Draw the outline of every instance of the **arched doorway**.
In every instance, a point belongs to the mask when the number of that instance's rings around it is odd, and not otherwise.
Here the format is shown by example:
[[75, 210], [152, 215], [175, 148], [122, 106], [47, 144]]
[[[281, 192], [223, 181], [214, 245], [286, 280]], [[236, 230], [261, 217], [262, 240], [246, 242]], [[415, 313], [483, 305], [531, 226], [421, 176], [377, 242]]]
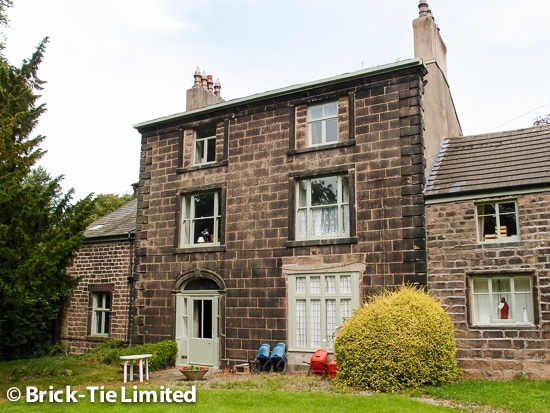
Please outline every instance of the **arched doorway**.
[[175, 340], [178, 346], [177, 366], [192, 364], [217, 367], [220, 360], [220, 291], [225, 289], [221, 278], [214, 273], [203, 270], [198, 270], [181, 274], [176, 283], [177, 290], [175, 295], [176, 311]]

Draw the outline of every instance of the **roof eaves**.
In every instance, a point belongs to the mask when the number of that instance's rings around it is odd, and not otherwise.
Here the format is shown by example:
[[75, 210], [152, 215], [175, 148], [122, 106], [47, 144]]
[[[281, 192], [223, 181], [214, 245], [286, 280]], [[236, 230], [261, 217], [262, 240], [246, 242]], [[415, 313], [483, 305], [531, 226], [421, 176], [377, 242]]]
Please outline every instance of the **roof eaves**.
[[378, 66], [354, 72], [344, 74], [316, 81], [290, 86], [245, 97], [231, 100], [211, 105], [190, 111], [182, 112], [167, 116], [135, 124], [133, 127], [136, 129], [153, 126], [162, 123], [186, 118], [194, 115], [206, 113], [217, 110], [230, 108], [234, 106], [251, 103], [269, 98], [278, 97], [308, 89], [324, 86], [340, 82], [378, 74], [420, 66], [424, 68], [424, 72], [427, 73], [427, 69], [421, 59], [409, 59], [401, 61]]

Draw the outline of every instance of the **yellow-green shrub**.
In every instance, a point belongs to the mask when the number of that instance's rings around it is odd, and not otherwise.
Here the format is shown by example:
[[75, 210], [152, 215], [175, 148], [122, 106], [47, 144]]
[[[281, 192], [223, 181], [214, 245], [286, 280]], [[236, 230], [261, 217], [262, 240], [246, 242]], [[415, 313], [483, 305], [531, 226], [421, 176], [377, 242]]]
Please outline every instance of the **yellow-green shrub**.
[[336, 336], [334, 348], [338, 366], [337, 382], [346, 386], [385, 392], [420, 386], [425, 384], [438, 385], [456, 380], [460, 374], [457, 365], [453, 325], [448, 314], [444, 311], [439, 300], [432, 295], [411, 286], [404, 286], [393, 292], [385, 292], [375, 296], [369, 303], [356, 312], [342, 327]]

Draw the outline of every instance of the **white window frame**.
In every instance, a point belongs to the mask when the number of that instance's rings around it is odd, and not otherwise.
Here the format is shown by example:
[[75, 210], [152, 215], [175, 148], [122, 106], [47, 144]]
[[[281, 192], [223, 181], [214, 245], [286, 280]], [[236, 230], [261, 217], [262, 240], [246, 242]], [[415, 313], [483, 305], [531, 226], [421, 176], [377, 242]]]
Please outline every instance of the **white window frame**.
[[109, 292], [92, 292], [92, 319], [91, 334], [97, 336], [109, 336], [110, 332], [110, 317], [112, 301], [112, 294]]
[[303, 273], [289, 274], [288, 278], [289, 286], [289, 349], [299, 351], [313, 351], [320, 348], [332, 350], [336, 333], [346, 319], [352, 315], [353, 310], [359, 308], [359, 273], [354, 272], [336, 273], [329, 272], [325, 273]]
[[[214, 190], [212, 191], [184, 194], [183, 193], [181, 201], [181, 217], [180, 238], [179, 243], [180, 247], [195, 247], [220, 245], [219, 238], [220, 240], [221, 206], [221, 200], [222, 190]], [[210, 195], [214, 195], [213, 211], [213, 215], [196, 217], [195, 204], [194, 200], [195, 196]], [[208, 234], [198, 234], [195, 230], [196, 226], [209, 221], [213, 221], [212, 228]]]
[[[515, 242], [519, 241], [519, 236], [520, 232], [519, 223], [518, 205], [516, 200], [500, 200], [500, 201], [476, 203], [475, 207], [478, 242], [482, 243]], [[514, 227], [515, 234], [508, 235], [507, 226], [502, 222], [501, 222], [506, 215], [513, 215], [510, 213], [502, 213], [500, 210], [500, 205], [514, 203], [515, 212], [514, 210], [515, 229]], [[485, 228], [484, 221], [489, 218], [495, 220], [495, 229], [494, 233], [486, 233]], [[487, 214], [482, 213], [482, 208], [488, 205], [492, 205], [495, 212]]]
[[[216, 155], [215, 151], [216, 147], [216, 129], [217, 128], [213, 127], [198, 129], [194, 131], [194, 165], [201, 165], [214, 163], [216, 159]], [[214, 145], [211, 149], [210, 145]]]
[[[309, 145], [312, 146], [326, 145], [338, 142], [338, 101], [337, 100], [308, 106], [308, 133]], [[321, 142], [313, 142], [313, 135], [314, 137], [313, 128], [317, 125], [321, 127]], [[336, 135], [332, 136], [327, 133], [327, 123], [334, 120], [336, 123]], [[335, 106], [335, 114], [331, 115], [326, 114], [328, 106]], [[316, 109], [321, 111], [321, 115], [317, 117], [312, 113]]]
[[[350, 205], [349, 201], [350, 197], [350, 180], [348, 174], [337, 174], [339, 175], [318, 176], [305, 178], [297, 180], [296, 185], [296, 203], [295, 236], [296, 240], [332, 239], [349, 237], [351, 229]], [[337, 178], [337, 198], [335, 202], [319, 205], [312, 205], [312, 190], [311, 186], [314, 181], [326, 179], [329, 178]], [[332, 232], [324, 233], [316, 233], [314, 212], [326, 209], [337, 208], [337, 229], [336, 233]], [[302, 184], [306, 184], [305, 193], [305, 200], [301, 195]], [[347, 186], [343, 184], [347, 181]]]
[[[496, 275], [494, 276], [472, 276], [470, 279], [471, 292], [470, 297], [470, 316], [472, 325], [477, 326], [490, 326], [494, 325], [509, 326], [522, 326], [534, 324], [534, 305], [533, 282], [532, 277], [528, 275]], [[508, 319], [502, 319], [500, 315], [502, 298], [504, 298], [508, 307]]]

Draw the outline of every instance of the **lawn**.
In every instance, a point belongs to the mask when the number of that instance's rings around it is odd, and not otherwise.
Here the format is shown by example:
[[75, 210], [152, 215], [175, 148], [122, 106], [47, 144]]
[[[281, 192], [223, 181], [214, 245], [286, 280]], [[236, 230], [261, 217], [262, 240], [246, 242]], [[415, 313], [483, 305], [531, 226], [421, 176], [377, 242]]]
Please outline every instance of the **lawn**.
[[[0, 363], [0, 412], [79, 412], [98, 411], [121, 412], [179, 412], [183, 409], [200, 412], [230, 413], [265, 412], [400, 412], [462, 412], [472, 411], [495, 412], [550, 412], [550, 381], [537, 381], [517, 380], [508, 382], [496, 381], [462, 381], [442, 387], [428, 387], [402, 394], [373, 394], [336, 388], [331, 381], [306, 376], [269, 374], [240, 376], [222, 375], [200, 382], [187, 382], [177, 375], [175, 379], [155, 379], [139, 385], [134, 391], [134, 384], [124, 384], [120, 367], [93, 363], [78, 357], [50, 357], [46, 358]], [[52, 393], [45, 393], [41, 402], [28, 403], [24, 401], [10, 402], [6, 399], [8, 389], [16, 387], [24, 394], [30, 395], [28, 388], [57, 391], [65, 390], [68, 385], [76, 402], [68, 403], [49, 402], [53, 397]], [[190, 394], [191, 385], [196, 385], [194, 403], [160, 403], [161, 391], [165, 396], [167, 390]], [[152, 397], [152, 392], [156, 392], [157, 402], [133, 402], [133, 396]], [[95, 402], [91, 401], [90, 385], [97, 387], [94, 392]], [[430, 399], [437, 404], [427, 403], [426, 399]], [[120, 394], [124, 385], [124, 395]]]

